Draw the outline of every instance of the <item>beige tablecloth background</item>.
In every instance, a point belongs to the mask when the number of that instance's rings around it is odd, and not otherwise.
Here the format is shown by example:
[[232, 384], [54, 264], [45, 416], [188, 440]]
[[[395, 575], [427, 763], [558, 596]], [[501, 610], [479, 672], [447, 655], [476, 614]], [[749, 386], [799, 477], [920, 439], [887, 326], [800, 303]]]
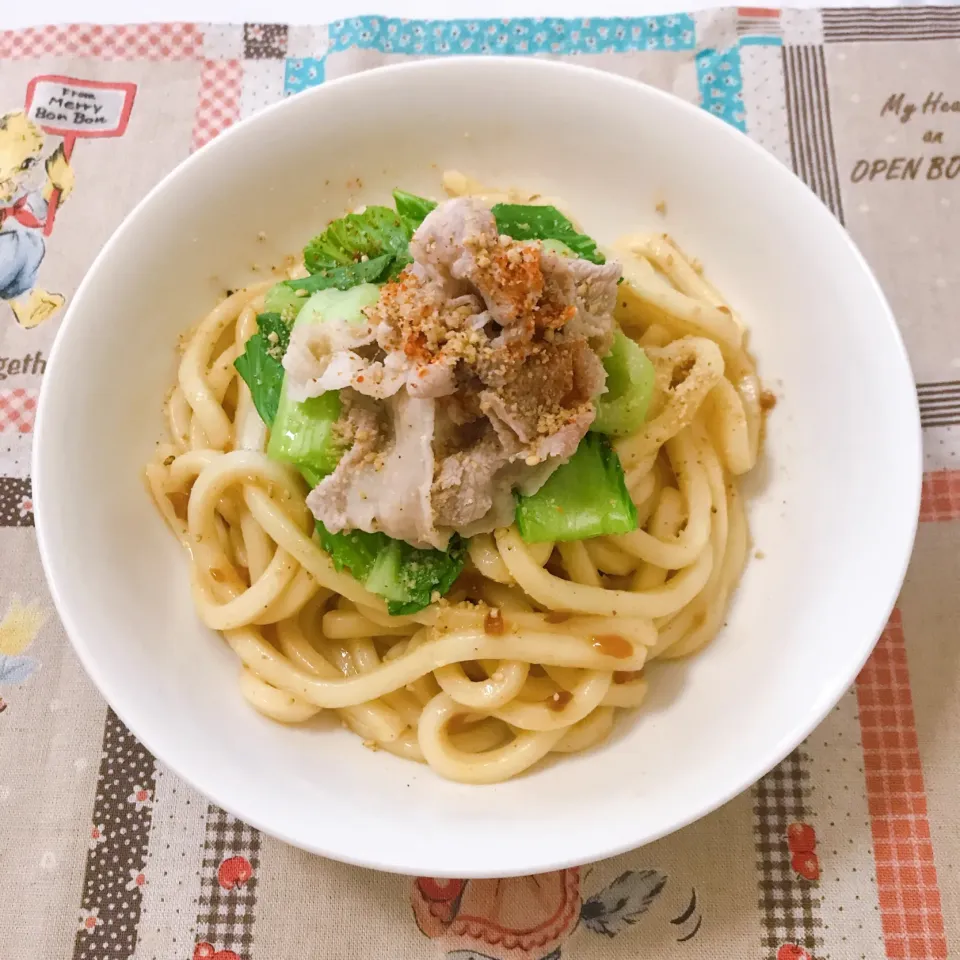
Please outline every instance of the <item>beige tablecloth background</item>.
[[[129, 124], [121, 136], [76, 139], [71, 160], [76, 182], [45, 238], [41, 202], [0, 201], [0, 952], [1, 960], [251, 958], [426, 958], [520, 960], [629, 957], [857, 960], [960, 957], [960, 778], [960, 642], [960, 463], [960, 8], [927, 7], [896, 10], [729, 10], [636, 19], [407, 22], [371, 17], [310, 27], [259, 24], [56, 27], [0, 32], [0, 196], [17, 197], [4, 180], [44, 183], [43, 166], [61, 137], [34, 138], [21, 115], [32, 79], [55, 75], [82, 89], [88, 81], [135, 85]], [[761, 782], [718, 812], [672, 837], [610, 862], [533, 878], [461, 882], [381, 875], [311, 857], [262, 835], [213, 807], [159, 763], [124, 729], [85, 677], [55, 616], [41, 572], [34, 538], [29, 462], [37, 395], [62, 311], [96, 252], [128, 211], [163, 174], [226, 126], [279, 98], [338, 76], [407, 57], [484, 51], [557, 56], [644, 80], [715, 111], [798, 172], [845, 224], [877, 273], [896, 311], [918, 379], [924, 426], [926, 480], [917, 547], [897, 609], [867, 668], [819, 730]]]

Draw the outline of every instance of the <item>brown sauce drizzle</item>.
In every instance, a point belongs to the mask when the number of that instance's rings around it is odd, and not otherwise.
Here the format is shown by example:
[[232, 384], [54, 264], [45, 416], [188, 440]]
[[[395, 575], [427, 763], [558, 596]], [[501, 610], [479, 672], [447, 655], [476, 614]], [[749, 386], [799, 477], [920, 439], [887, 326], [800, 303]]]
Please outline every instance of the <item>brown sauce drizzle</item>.
[[544, 616], [545, 622], [552, 624], [558, 624], [563, 623], [572, 618], [572, 614], [561, 611], [549, 611]]
[[187, 518], [187, 509], [189, 501], [188, 494], [180, 492], [173, 492], [167, 494], [168, 499], [177, 518], [185, 521]]
[[619, 659], [624, 659], [632, 656], [634, 652], [632, 644], [622, 636], [615, 634], [602, 634], [594, 637], [591, 646], [601, 654]]
[[546, 702], [549, 709], [558, 712], [562, 710], [573, 698], [573, 694], [566, 690], [560, 690], [552, 695]]
[[464, 672], [469, 679], [474, 682], [481, 682], [488, 679], [487, 675], [482, 666], [475, 661], [464, 661], [461, 665]]
[[777, 398], [771, 391], [765, 390], [760, 394], [760, 407], [763, 412], [768, 412], [776, 406]]
[[615, 671], [613, 674], [613, 682], [616, 684], [622, 684], [631, 682], [640, 678], [644, 675], [642, 669], [638, 671]]
[[495, 636], [499, 636], [504, 634], [506, 630], [506, 624], [501, 611], [497, 608], [493, 608], [487, 614], [484, 619], [484, 632], [488, 635]]

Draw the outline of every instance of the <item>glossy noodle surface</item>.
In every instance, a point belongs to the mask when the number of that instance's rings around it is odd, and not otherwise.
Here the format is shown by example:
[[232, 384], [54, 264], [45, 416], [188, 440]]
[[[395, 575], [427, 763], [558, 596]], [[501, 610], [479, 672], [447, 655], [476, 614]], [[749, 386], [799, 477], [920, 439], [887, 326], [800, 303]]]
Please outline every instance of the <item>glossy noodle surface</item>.
[[[466, 541], [466, 563], [448, 594], [413, 614], [390, 616], [386, 602], [333, 562], [322, 547], [306, 499], [309, 488], [295, 468], [267, 456], [268, 432], [234, 363], [254, 333], [271, 280], [228, 296], [182, 340], [179, 373], [165, 406], [170, 437], [146, 469], [147, 483], [165, 519], [188, 553], [194, 602], [202, 622], [223, 635], [238, 657], [240, 689], [253, 708], [281, 723], [301, 723], [323, 710], [333, 711], [369, 747], [428, 764], [441, 776], [472, 784], [500, 782], [529, 769], [548, 754], [587, 750], [607, 738], [620, 712], [640, 707], [647, 690], [646, 663], [694, 654], [719, 630], [748, 555], [749, 533], [736, 479], [757, 463], [763, 428], [759, 384], [741, 320], [694, 262], [664, 235], [623, 236], [606, 252], [623, 267], [614, 316], [621, 330], [643, 348], [654, 369], [653, 393], [645, 420], [634, 432], [613, 440], [638, 517], [633, 532], [562, 542], [526, 542], [515, 524], [477, 534]], [[445, 185], [451, 194], [481, 194], [488, 203], [527, 199], [483, 190], [463, 176], [448, 175]]]

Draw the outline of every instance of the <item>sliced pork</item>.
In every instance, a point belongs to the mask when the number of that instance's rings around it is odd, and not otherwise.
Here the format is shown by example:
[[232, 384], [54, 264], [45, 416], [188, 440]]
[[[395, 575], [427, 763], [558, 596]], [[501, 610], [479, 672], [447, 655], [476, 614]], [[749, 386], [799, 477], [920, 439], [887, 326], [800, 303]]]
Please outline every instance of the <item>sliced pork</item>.
[[602, 357], [612, 342], [619, 264], [598, 265], [545, 252], [539, 242], [519, 242], [498, 235], [493, 213], [477, 200], [466, 198], [440, 204], [424, 221], [409, 244], [414, 261], [395, 282], [385, 285], [377, 303], [366, 309], [368, 324], [326, 331], [327, 323], [294, 332], [284, 363], [295, 399], [349, 386], [356, 400], [341, 425], [350, 448], [335, 470], [307, 498], [312, 512], [332, 531], [357, 529], [383, 532], [416, 545], [443, 548], [454, 531], [467, 536], [512, 522], [514, 488], [532, 494], [573, 454], [595, 417], [595, 400], [606, 389]]
[[315, 516], [332, 532], [357, 529], [369, 532], [381, 531], [419, 547], [445, 548], [450, 535], [437, 532], [431, 498], [434, 469], [432, 445], [436, 401], [413, 398], [403, 391], [386, 401], [382, 419], [364, 409], [351, 411], [346, 420], [347, 427], [353, 429], [353, 443], [332, 474], [322, 480], [307, 497], [307, 504]]
[[621, 275], [621, 268], [618, 262], [609, 262], [599, 265], [587, 260], [560, 256], [546, 251], [542, 257], [542, 268], [549, 284], [554, 284], [573, 299], [577, 309], [564, 328], [567, 336], [581, 336], [587, 338], [592, 348], [602, 357], [608, 352], [613, 341], [614, 327], [613, 313], [616, 303], [618, 282]]

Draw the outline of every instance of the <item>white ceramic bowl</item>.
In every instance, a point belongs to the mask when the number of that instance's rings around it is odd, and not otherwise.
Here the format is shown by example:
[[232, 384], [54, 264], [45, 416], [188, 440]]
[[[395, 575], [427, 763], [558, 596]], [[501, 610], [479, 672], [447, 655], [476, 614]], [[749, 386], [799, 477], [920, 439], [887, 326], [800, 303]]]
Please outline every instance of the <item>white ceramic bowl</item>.
[[[651, 841], [698, 818], [746, 788], [801, 741], [834, 705], [867, 657], [897, 596], [915, 531], [921, 474], [918, 416], [910, 368], [890, 310], [862, 257], [833, 217], [778, 161], [712, 116], [657, 90], [612, 75], [538, 60], [477, 58], [421, 62], [361, 74], [286, 100], [228, 131], [180, 166], [139, 205], [100, 254], [76, 295], [50, 358], [38, 415], [34, 477], [39, 540], [56, 605], [83, 665], [120, 717], [157, 757], [214, 801], [242, 819], [290, 843], [337, 859], [401, 873], [470, 877], [536, 872], [602, 858]], [[654, 669], [648, 705], [621, 723], [612, 741], [587, 754], [566, 757], [501, 786], [471, 787], [443, 781], [426, 768], [362, 748], [357, 738], [326, 720], [289, 728], [259, 717], [240, 697], [236, 657], [193, 613], [185, 558], [145, 492], [140, 473], [161, 431], [161, 402], [174, 377], [176, 337], [211, 307], [222, 290], [251, 280], [250, 266], [297, 249], [350, 202], [384, 200], [393, 186], [438, 196], [440, 171], [453, 166], [494, 184], [512, 184], [563, 197], [601, 243], [635, 229], [667, 229], [695, 256], [748, 321], [761, 374], [778, 396], [763, 464], [748, 484], [751, 532], [765, 559], [751, 560], [724, 629], [712, 646], [690, 661]], [[669, 204], [665, 223], [653, 210], [660, 197]]]

